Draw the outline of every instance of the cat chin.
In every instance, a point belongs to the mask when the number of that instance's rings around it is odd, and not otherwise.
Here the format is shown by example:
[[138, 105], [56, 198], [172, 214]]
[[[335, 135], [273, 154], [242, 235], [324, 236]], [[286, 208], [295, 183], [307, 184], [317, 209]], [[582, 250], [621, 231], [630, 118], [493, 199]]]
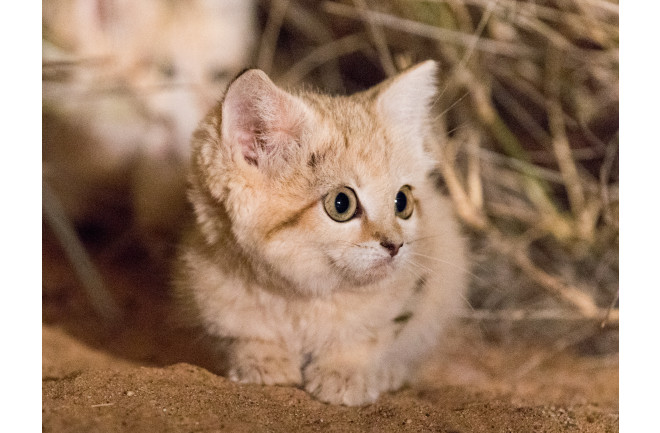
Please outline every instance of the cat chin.
[[[374, 265], [367, 269], [352, 269], [333, 266], [321, 275], [312, 276], [307, 274], [298, 278], [289, 279], [290, 283], [289, 287], [295, 287], [295, 291], [305, 296], [326, 296], [333, 293], [377, 290], [381, 283], [392, 277], [396, 272], [396, 268], [391, 262]], [[291, 284], [294, 280], [297, 283]]]
[[393, 261], [389, 260], [385, 261], [379, 261], [365, 269], [360, 269], [344, 268], [340, 270], [344, 281], [344, 285], [353, 287], [366, 288], [387, 279], [395, 273], [396, 268]]

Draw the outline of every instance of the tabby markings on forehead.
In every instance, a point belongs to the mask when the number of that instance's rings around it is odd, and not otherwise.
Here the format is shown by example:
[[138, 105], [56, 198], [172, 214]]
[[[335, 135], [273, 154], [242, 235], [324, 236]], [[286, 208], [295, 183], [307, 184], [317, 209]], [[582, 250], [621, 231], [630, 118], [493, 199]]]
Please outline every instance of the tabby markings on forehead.
[[325, 160], [327, 156], [326, 152], [318, 152], [318, 151], [312, 153], [309, 158], [307, 164], [310, 168], [315, 168], [319, 165]]
[[316, 200], [308, 203], [304, 206], [290, 215], [290, 216], [281, 221], [271, 228], [265, 235], [266, 239], [270, 239], [278, 232], [285, 230], [298, 224], [305, 213], [317, 205], [318, 201]]

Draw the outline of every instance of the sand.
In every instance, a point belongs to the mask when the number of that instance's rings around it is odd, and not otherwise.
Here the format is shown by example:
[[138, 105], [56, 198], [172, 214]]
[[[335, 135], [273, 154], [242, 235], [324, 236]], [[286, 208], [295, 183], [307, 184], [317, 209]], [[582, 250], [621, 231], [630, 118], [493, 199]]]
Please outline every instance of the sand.
[[[614, 432], [619, 430], [618, 400], [618, 343], [616, 330], [596, 335], [577, 344], [563, 344], [561, 336], [532, 338], [514, 333], [494, 335], [486, 323], [462, 322], [419, 373], [418, 381], [399, 391], [384, 395], [373, 405], [354, 408], [321, 404], [299, 388], [238, 385], [213, 372], [213, 360], [202, 341], [173, 325], [166, 272], [146, 266], [141, 259], [95, 255], [108, 288], [124, 315], [120, 321], [110, 326], [97, 316], [61, 251], [55, 244], [43, 242], [42, 423], [43, 432], [304, 432], [311, 431], [336, 432]], [[586, 327], [582, 324], [575, 324], [573, 330]]]

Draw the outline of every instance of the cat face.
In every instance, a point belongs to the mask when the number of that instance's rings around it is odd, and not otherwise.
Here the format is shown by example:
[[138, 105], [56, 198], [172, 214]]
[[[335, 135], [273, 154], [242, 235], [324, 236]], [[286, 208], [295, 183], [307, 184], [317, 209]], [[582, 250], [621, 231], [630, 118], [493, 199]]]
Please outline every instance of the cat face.
[[191, 136], [200, 119], [214, 105], [231, 78], [250, 61], [256, 35], [255, 2], [251, 0], [190, 0], [183, 2], [164, 0], [51, 0], [44, 3], [44, 22], [46, 38], [53, 43], [44, 45], [44, 59], [75, 61], [64, 82], [45, 82], [44, 99], [58, 111], [71, 112], [71, 117], [90, 126], [91, 133], [99, 139], [104, 148], [100, 149], [121, 158], [129, 157], [139, 148], [150, 157], [176, 156], [178, 160], [187, 161]]
[[339, 290], [363, 290], [404, 273], [409, 278], [414, 254], [418, 253], [415, 241], [422, 233], [427, 210], [425, 202], [433, 192], [427, 176], [433, 165], [424, 149], [429, 103], [435, 92], [434, 83], [435, 63], [427, 62], [369, 91], [349, 97], [335, 98], [313, 94], [291, 95], [279, 89], [260, 71], [248, 71], [235, 80], [228, 90], [222, 106], [221, 143], [206, 143], [219, 147], [218, 157], [211, 158], [206, 173], [223, 178], [211, 192], [225, 206], [233, 235], [253, 264], [275, 279], [280, 279], [296, 291], [317, 295]]
[[190, 138], [199, 120], [217, 101], [217, 97], [237, 73], [249, 62], [255, 37], [254, 5], [251, 1], [235, 0], [200, 0], [192, 2], [165, 4], [153, 32], [135, 40], [135, 46], [130, 53], [133, 57], [129, 76], [131, 88], [137, 89], [150, 117], [165, 127], [171, 139], [170, 149], [187, 157]]

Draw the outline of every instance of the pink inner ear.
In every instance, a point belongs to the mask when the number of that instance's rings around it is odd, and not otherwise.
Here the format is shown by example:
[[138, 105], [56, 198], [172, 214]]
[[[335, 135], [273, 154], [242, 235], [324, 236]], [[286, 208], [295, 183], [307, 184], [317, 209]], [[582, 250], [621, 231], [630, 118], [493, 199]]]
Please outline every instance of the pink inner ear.
[[253, 165], [258, 166], [258, 155], [256, 149], [256, 142], [255, 133], [239, 130], [235, 132], [235, 138], [237, 142], [241, 147], [243, 156], [247, 162]]
[[262, 71], [252, 70], [246, 72], [234, 81], [228, 90], [223, 105], [223, 131], [224, 137], [229, 139], [229, 145], [238, 145], [245, 160], [250, 164], [260, 166], [264, 161], [259, 161], [268, 158], [282, 157], [290, 145], [299, 141], [301, 120], [303, 113], [297, 100], [275, 86]]
[[266, 122], [264, 112], [269, 102], [268, 100], [260, 101], [260, 99], [246, 95], [239, 95], [243, 98], [237, 102], [241, 103], [236, 112], [236, 121], [234, 133], [234, 138], [241, 149], [243, 156], [247, 162], [258, 167], [259, 148], [264, 146], [261, 142], [263, 131], [267, 130]]

